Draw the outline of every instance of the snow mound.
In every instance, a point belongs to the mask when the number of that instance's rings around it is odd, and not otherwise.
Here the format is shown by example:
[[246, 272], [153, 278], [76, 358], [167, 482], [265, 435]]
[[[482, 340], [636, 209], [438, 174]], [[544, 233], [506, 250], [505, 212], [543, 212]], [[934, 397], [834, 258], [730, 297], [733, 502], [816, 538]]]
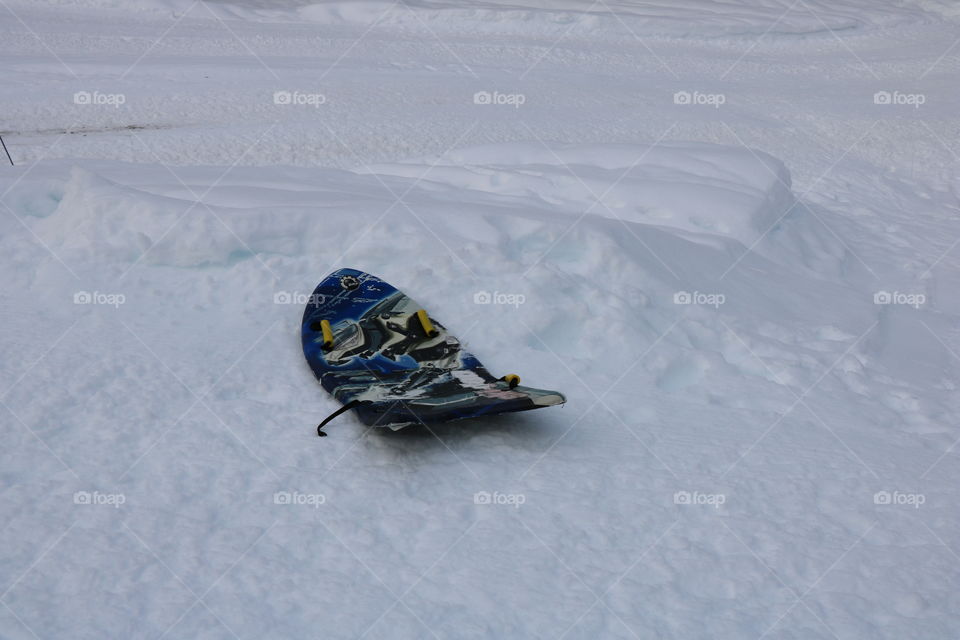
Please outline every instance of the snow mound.
[[[116, 183], [85, 169], [75, 168], [54, 213], [38, 223], [39, 233], [54, 250], [79, 260], [138, 261], [184, 267], [228, 263], [253, 251], [290, 256], [325, 242], [331, 224], [353, 229], [356, 221], [336, 205], [360, 192], [376, 193], [362, 215], [376, 216], [409, 186], [428, 193], [442, 192], [446, 206], [432, 202], [419, 208], [423, 217], [467, 216], [463, 209], [496, 212], [506, 205], [510, 212], [542, 210], [553, 220], [568, 225], [584, 217], [605, 218], [667, 230], [688, 240], [714, 245], [725, 238], [750, 247], [763, 237], [794, 203], [789, 173], [783, 163], [766, 154], [717, 145], [675, 143], [656, 146], [621, 144], [570, 145], [551, 150], [534, 143], [510, 143], [467, 148], [439, 158], [378, 165], [351, 172], [324, 170], [311, 172], [314, 190], [291, 192], [229, 183], [209, 191], [184, 186], [159, 195]], [[391, 189], [383, 180], [396, 179], [398, 186]], [[176, 242], [169, 233], [176, 226]], [[229, 228], [221, 221], [229, 216]]]
[[[202, 216], [190, 202], [169, 197], [154, 195], [115, 183], [84, 169], [74, 168], [59, 205], [53, 214], [39, 223], [39, 234], [53, 247], [67, 257], [79, 260], [97, 259], [110, 261], [133, 262], [155, 245], [146, 259], [152, 263], [164, 263], [179, 266], [198, 266], [211, 260], [211, 256], [228, 254], [237, 249], [236, 245], [229, 243], [211, 227], [216, 221], [211, 217]], [[186, 218], [178, 227], [176, 246], [162, 241], [181, 216]]]
[[[623, 234], [639, 239], [642, 254], [651, 255], [643, 246], [701, 247], [728, 263], [748, 251], [789, 266], [802, 265], [822, 273], [835, 272], [846, 256], [842, 245], [811, 218], [790, 190], [791, 175], [783, 163], [770, 155], [737, 147], [695, 143], [566, 145], [550, 148], [534, 143], [505, 143], [460, 149], [444, 156], [365, 166], [352, 171], [287, 167], [271, 169], [272, 180], [264, 181], [261, 167], [235, 167], [226, 175], [214, 168], [204, 169], [203, 176], [212, 187], [156, 184], [154, 167], [133, 165], [118, 173], [112, 163], [93, 163], [73, 169], [54, 210], [37, 221], [36, 233], [53, 251], [71, 261], [120, 264], [138, 263], [184, 267], [228, 265], [255, 255], [288, 256], [308, 254], [330, 246], [366, 252], [368, 260], [378, 247], [401, 245], [413, 264], [435, 243], [434, 232], [448, 233], [448, 246], [464, 249], [460, 264], [485, 264], [485, 254], [496, 253], [522, 270], [532, 268], [541, 253], [556, 244], [556, 253], [568, 257], [567, 268], [588, 273], [597, 257], [619, 252]], [[642, 269], [657, 273], [663, 265], [660, 247]], [[362, 267], [372, 272], [391, 261], [378, 259]], [[680, 265], [674, 264], [662, 276], [675, 278]], [[503, 233], [515, 236], [505, 247]], [[400, 233], [392, 224], [406, 225]]]
[[428, 158], [413, 162], [374, 165], [367, 170], [380, 174], [417, 178], [430, 166], [426, 181], [442, 188], [487, 192], [493, 194], [535, 198], [554, 209], [574, 214], [595, 215], [678, 230], [690, 240], [705, 234], [729, 238], [750, 246], [769, 231], [794, 203], [789, 172], [782, 162], [768, 154], [735, 147], [697, 143], [674, 143], [654, 145], [620, 144], [567, 145], [548, 148], [538, 143], [513, 143], [478, 146], [453, 152], [442, 158]]
[[[310, 228], [304, 223], [302, 210], [285, 215], [288, 224], [278, 226], [276, 218], [270, 211], [242, 206], [242, 187], [235, 186], [236, 201], [217, 200], [216, 194], [179, 185], [173, 190], [173, 195], [157, 195], [141, 189], [120, 184], [82, 168], [74, 168], [56, 210], [47, 218], [38, 223], [38, 233], [56, 251], [70, 259], [103, 262], [140, 262], [185, 267], [225, 264], [250, 255], [251, 250], [284, 254], [303, 251], [305, 238], [296, 231]], [[231, 216], [229, 227], [222, 222], [224, 216]], [[260, 188], [254, 191], [270, 193], [269, 189]]]

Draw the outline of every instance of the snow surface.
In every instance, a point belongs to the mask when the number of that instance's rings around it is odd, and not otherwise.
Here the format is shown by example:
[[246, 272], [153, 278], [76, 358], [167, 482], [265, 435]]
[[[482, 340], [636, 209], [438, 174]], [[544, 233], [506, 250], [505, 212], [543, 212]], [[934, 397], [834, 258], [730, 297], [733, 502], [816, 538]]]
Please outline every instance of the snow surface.
[[[960, 10], [948, 0], [783, 0], [383, 2], [120, 0], [0, 1], [0, 130], [17, 166], [0, 169], [1, 338], [0, 343], [0, 638], [956, 638], [960, 630], [960, 514], [958, 486], [960, 211]], [[342, 416], [320, 440], [313, 427], [337, 405], [316, 383], [299, 350], [303, 299], [329, 270], [346, 266], [375, 272], [422, 302], [496, 374], [517, 372], [528, 385], [564, 391], [566, 407], [391, 433]], [[500, 303], [477, 304], [483, 291]]]

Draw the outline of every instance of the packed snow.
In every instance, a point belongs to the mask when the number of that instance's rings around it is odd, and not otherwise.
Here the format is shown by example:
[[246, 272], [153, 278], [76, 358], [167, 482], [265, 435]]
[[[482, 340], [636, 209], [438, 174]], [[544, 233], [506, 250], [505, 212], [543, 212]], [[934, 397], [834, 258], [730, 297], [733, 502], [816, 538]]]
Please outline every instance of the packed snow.
[[[953, 638], [960, 629], [960, 503], [958, 493], [960, 318], [960, 10], [949, 0], [506, 1], [4, 0], [0, 4], [0, 131], [15, 166], [0, 168], [1, 339], [0, 344], [0, 638]], [[316, 382], [302, 355], [299, 333], [303, 305], [319, 279], [340, 266], [375, 273], [418, 300], [496, 374], [517, 373], [531, 386], [563, 391], [565, 407], [391, 432], [343, 415], [318, 439], [315, 424], [339, 406]]]

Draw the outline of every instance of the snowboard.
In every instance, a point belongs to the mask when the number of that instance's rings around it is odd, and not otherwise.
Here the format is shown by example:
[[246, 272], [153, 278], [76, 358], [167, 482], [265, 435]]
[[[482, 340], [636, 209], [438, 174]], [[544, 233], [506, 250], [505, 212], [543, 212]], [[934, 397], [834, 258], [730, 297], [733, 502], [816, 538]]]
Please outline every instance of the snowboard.
[[496, 377], [489, 373], [475, 356], [462, 349], [459, 340], [408, 296], [376, 276], [355, 269], [339, 269], [320, 282], [307, 302], [302, 321], [302, 344], [305, 358], [322, 386], [347, 408], [352, 408], [365, 425], [388, 427], [395, 430], [412, 424], [441, 422], [511, 412], [530, 410], [565, 403], [565, 397], [560, 392], [521, 386], [517, 376]]

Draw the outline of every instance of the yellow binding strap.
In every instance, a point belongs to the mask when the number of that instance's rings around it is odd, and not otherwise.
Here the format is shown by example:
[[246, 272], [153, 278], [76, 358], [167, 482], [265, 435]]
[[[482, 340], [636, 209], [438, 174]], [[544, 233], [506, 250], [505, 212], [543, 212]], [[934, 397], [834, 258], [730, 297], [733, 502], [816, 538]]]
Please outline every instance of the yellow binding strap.
[[417, 315], [425, 334], [429, 337], [435, 337], [439, 333], [434, 327], [425, 310], [421, 309], [417, 311]]
[[519, 385], [520, 381], [520, 377], [515, 374], [508, 374], [501, 379], [508, 383], [509, 388], [514, 388]]
[[321, 322], [321, 328], [323, 340], [323, 349], [328, 351], [332, 349], [334, 340], [333, 333], [329, 321], [324, 318]]

